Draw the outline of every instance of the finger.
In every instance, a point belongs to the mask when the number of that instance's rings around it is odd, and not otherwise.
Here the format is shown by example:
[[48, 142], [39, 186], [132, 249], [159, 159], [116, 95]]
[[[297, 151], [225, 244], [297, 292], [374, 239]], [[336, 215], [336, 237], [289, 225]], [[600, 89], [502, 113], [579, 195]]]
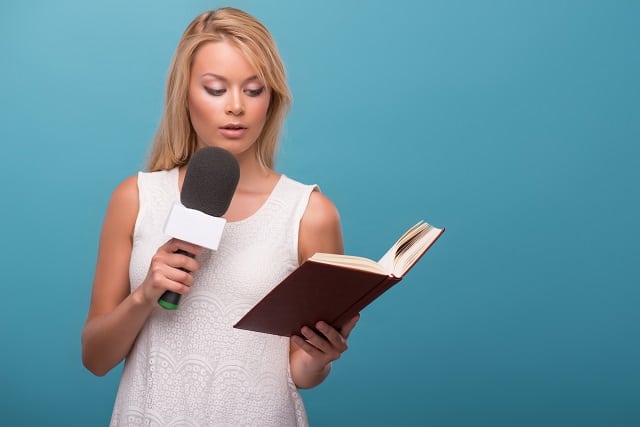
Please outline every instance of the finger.
[[172, 282], [174, 282], [190, 287], [194, 284], [195, 280], [193, 276], [189, 271], [179, 268], [167, 266], [164, 272], [165, 278]]
[[189, 293], [190, 285], [193, 285], [193, 279], [188, 277], [189, 273], [176, 269], [166, 265], [154, 265], [150, 272], [150, 287], [158, 292], [162, 293], [168, 290], [181, 294], [185, 294]]
[[186, 285], [182, 282], [172, 280], [168, 278], [165, 278], [160, 285], [163, 289], [167, 291], [171, 291], [183, 295], [187, 295], [190, 291], [190, 286]]
[[174, 238], [172, 238], [164, 245], [165, 249], [169, 252], [175, 252], [178, 250], [182, 250], [196, 256], [200, 254], [203, 250], [202, 247], [189, 242]]
[[308, 343], [309, 343], [318, 349], [323, 353], [330, 354], [335, 352], [335, 350], [330, 342], [321, 335], [317, 333], [312, 329], [306, 326], [301, 329], [301, 332], [306, 339]]
[[167, 255], [166, 260], [168, 265], [174, 268], [183, 269], [189, 272], [195, 272], [199, 269], [199, 265], [198, 261], [186, 255], [178, 253], [172, 253]]
[[306, 353], [313, 358], [317, 358], [322, 356], [324, 354], [320, 350], [312, 345], [300, 336], [296, 335], [291, 335], [291, 341], [302, 350]]
[[352, 318], [344, 325], [343, 326], [340, 331], [341, 335], [346, 339], [347, 339], [359, 320], [360, 318], [360, 314], [358, 313]]
[[327, 323], [323, 321], [316, 322], [316, 327], [327, 339], [332, 347], [341, 353], [345, 351], [347, 347], [346, 339], [334, 328]]

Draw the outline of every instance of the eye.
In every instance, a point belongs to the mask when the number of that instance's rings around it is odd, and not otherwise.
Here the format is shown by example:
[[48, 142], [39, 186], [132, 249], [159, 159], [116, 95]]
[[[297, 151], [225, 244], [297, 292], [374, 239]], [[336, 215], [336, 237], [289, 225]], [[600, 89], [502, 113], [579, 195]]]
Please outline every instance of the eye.
[[262, 88], [254, 89], [246, 89], [245, 92], [248, 96], [252, 97], [256, 97], [263, 93], [264, 89], [264, 87], [260, 87]]
[[206, 92], [213, 96], [222, 96], [226, 91], [226, 89], [215, 89], [207, 87], [205, 87]]

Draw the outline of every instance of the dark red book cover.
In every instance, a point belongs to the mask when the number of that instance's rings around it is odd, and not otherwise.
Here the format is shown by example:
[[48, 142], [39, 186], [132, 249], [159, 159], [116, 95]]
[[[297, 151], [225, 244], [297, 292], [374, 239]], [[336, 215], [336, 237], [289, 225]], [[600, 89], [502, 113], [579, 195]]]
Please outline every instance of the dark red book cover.
[[321, 263], [309, 260], [299, 267], [270, 292], [241, 319], [233, 327], [284, 336], [300, 334], [300, 328], [305, 325], [312, 327], [318, 320], [325, 320], [338, 329], [347, 321], [401, 279], [392, 276]]

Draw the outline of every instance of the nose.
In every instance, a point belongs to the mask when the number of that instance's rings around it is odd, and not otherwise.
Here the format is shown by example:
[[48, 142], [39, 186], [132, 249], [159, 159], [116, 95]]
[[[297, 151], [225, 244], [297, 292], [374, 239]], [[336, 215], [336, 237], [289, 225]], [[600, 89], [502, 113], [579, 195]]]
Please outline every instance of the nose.
[[229, 95], [227, 101], [227, 105], [225, 109], [227, 114], [238, 115], [242, 114], [244, 111], [244, 109], [241, 92], [237, 90], [228, 91]]

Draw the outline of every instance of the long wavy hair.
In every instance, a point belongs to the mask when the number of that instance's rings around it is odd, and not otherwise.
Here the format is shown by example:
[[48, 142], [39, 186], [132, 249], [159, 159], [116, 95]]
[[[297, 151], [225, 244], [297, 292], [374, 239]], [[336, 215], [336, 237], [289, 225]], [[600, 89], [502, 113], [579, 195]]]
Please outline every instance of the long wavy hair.
[[163, 114], [152, 144], [147, 167], [149, 171], [167, 170], [186, 164], [197, 148], [197, 136], [190, 120], [188, 108], [188, 91], [193, 59], [199, 48], [205, 43], [227, 41], [240, 50], [248, 61], [256, 70], [258, 77], [270, 92], [270, 102], [264, 127], [257, 140], [257, 157], [260, 164], [269, 169], [273, 168], [280, 134], [292, 100], [286, 79], [285, 69], [273, 38], [267, 28], [254, 17], [243, 11], [234, 8], [226, 7], [203, 13], [194, 19], [188, 26], [182, 36], [176, 49], [168, 74]]

